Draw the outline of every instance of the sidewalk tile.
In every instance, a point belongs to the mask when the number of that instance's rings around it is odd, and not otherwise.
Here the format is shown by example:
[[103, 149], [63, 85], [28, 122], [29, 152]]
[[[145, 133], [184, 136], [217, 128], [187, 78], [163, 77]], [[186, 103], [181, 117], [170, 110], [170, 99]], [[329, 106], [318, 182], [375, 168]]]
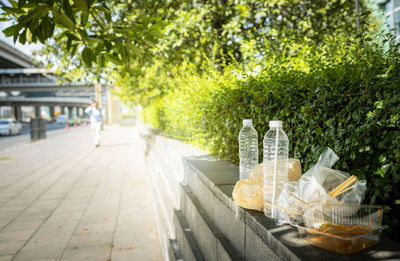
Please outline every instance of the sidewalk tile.
[[5, 255], [11, 255], [16, 253], [23, 245], [25, 241], [18, 241], [12, 242], [12, 241], [10, 242], [0, 243], [0, 256]]
[[110, 254], [112, 245], [110, 244], [105, 244], [107, 245], [78, 248], [67, 249], [67, 251], [66, 251], [61, 259], [61, 261], [88, 261], [86, 260], [95, 261], [109, 261], [110, 259]]
[[13, 256], [14, 255], [9, 255], [7, 256], [0, 256], [0, 261], [11, 261], [11, 260]]
[[12, 231], [0, 232], [0, 243], [10, 242], [17, 241], [21, 241], [29, 239], [33, 234], [34, 232], [30, 230], [24, 230], [22, 231]]

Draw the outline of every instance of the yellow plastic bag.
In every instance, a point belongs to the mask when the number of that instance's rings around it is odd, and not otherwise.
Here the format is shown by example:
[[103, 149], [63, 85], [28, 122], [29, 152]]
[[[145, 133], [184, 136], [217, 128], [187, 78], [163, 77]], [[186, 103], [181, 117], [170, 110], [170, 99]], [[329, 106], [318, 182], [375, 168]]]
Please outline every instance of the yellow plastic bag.
[[[263, 162], [255, 168], [251, 174], [250, 179], [239, 180], [236, 184], [232, 194], [234, 201], [240, 206], [244, 208], [257, 210], [262, 212], [263, 208], [263, 182], [264, 178], [263, 171]], [[298, 181], [301, 175], [301, 169], [300, 160], [291, 158], [289, 161], [289, 171], [288, 175], [289, 177], [289, 181]]]

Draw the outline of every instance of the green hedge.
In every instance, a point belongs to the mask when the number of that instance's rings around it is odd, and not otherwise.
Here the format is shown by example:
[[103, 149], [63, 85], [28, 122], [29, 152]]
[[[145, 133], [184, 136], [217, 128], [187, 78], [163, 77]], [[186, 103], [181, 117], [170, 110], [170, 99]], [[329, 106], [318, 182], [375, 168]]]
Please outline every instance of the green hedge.
[[399, 237], [400, 223], [400, 68], [400, 56], [397, 45], [383, 48], [381, 44], [356, 41], [352, 43], [344, 42], [337, 42], [318, 50], [308, 47], [296, 47], [296, 55], [286, 53], [270, 56], [244, 68], [232, 66], [225, 69], [224, 74], [211, 68], [205, 73], [196, 73], [182, 66], [180, 74], [174, 77], [172, 91], [163, 98], [162, 110], [162, 121], [166, 132], [207, 149], [213, 154], [236, 163], [238, 162], [238, 146], [237, 137], [244, 118], [252, 118], [259, 135], [260, 161], [262, 158], [262, 140], [268, 129], [268, 121], [275, 119], [284, 120], [284, 128], [290, 140], [290, 156], [300, 158], [304, 172], [317, 161], [319, 155], [325, 147], [331, 147], [341, 158], [334, 167], [367, 180], [368, 187], [365, 203], [386, 204], [393, 209], [387, 214], [384, 222], [391, 227], [390, 232], [392, 237]]

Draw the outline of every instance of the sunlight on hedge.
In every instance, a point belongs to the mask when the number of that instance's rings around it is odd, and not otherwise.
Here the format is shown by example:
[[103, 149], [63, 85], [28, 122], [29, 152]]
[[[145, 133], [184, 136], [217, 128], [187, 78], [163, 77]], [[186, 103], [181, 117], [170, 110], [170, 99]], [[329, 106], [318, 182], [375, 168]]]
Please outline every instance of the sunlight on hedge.
[[262, 151], [262, 139], [267, 130], [269, 120], [279, 119], [284, 121], [284, 128], [290, 139], [290, 156], [301, 159], [304, 170], [316, 162], [318, 156], [325, 147], [329, 146], [339, 155], [340, 161], [334, 166], [368, 181], [368, 203], [382, 203], [391, 205], [393, 209], [385, 222], [395, 228], [399, 226], [399, 215], [398, 202], [400, 194], [397, 188], [400, 184], [400, 154], [399, 107], [400, 95], [399, 88], [400, 58], [397, 45], [391, 44], [389, 49], [378, 42], [358, 40], [351, 43], [337, 39], [336, 43], [319, 48], [294, 45], [291, 50], [262, 59], [254, 59], [245, 65], [229, 65], [222, 71], [209, 62], [203, 65], [204, 71], [198, 72], [187, 62], [175, 68], [173, 75], [165, 89], [168, 90], [161, 100], [156, 100], [144, 109], [145, 120], [157, 127], [161, 127], [168, 134], [199, 146], [222, 159], [238, 163], [238, 147], [237, 136], [244, 118], [251, 118], [259, 134], [260, 160]]

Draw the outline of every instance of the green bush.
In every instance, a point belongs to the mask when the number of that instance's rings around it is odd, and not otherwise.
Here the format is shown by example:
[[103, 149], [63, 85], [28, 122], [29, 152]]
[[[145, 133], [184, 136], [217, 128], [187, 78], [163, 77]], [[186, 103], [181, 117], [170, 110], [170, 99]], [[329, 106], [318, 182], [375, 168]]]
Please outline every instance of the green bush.
[[153, 127], [163, 129], [164, 125], [163, 126], [162, 115], [162, 99], [154, 99], [152, 103], [142, 109], [142, 110], [139, 114], [139, 119], [153, 126]]
[[304, 172], [314, 164], [325, 147], [330, 147], [341, 157], [335, 167], [367, 181], [368, 187], [365, 203], [386, 204], [393, 209], [387, 214], [384, 222], [391, 226], [391, 237], [398, 237], [400, 225], [400, 89], [400, 56], [397, 45], [384, 49], [381, 44], [358, 41], [351, 43], [339, 41], [322, 49], [314, 49], [310, 47], [296, 47], [296, 55], [281, 54], [268, 57], [252, 65], [242, 68], [233, 66], [225, 69], [224, 73], [211, 69], [204, 73], [198, 73], [182, 68], [181, 73], [172, 81], [173, 91], [164, 97], [162, 106], [164, 130], [170, 134], [201, 146], [220, 158], [238, 163], [238, 146], [237, 137], [242, 124], [242, 119], [252, 118], [259, 135], [260, 159], [262, 159], [262, 140], [268, 129], [268, 121], [275, 119], [284, 120], [284, 128], [290, 139], [290, 156], [301, 159]]

